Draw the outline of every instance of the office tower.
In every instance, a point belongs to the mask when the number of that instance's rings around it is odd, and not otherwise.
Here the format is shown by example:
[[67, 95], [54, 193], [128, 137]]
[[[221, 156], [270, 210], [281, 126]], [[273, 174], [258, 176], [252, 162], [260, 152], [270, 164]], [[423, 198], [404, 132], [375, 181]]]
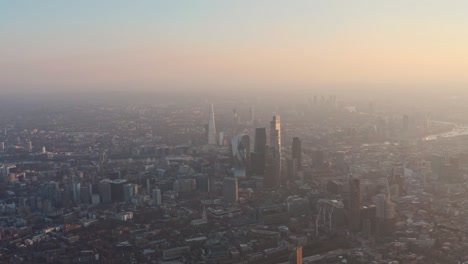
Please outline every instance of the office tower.
[[161, 190], [157, 188], [155, 189], [153, 189], [152, 193], [153, 203], [158, 206], [162, 204], [162, 199]]
[[281, 147], [281, 132], [280, 117], [279, 115], [275, 115], [270, 123], [270, 146], [280, 149]]
[[196, 190], [196, 180], [194, 179], [177, 179], [173, 184], [173, 188], [174, 192], [181, 193], [188, 193], [192, 192]]
[[42, 153], [46, 153], [46, 149], [44, 145], [42, 148]]
[[298, 137], [294, 137], [293, 139], [292, 146], [292, 159], [295, 160], [296, 160], [297, 166], [297, 170], [300, 171], [302, 170], [301, 166], [302, 162], [302, 146], [301, 141]]
[[91, 202], [91, 186], [87, 185], [85, 186], [81, 186], [80, 193], [81, 203], [90, 204]]
[[120, 179], [116, 179], [111, 182], [111, 197], [113, 202], [122, 202], [125, 200], [124, 189], [124, 185], [126, 184], [127, 180]]
[[246, 175], [249, 176], [251, 172], [251, 148], [250, 137], [247, 135], [243, 135], [241, 138], [241, 140], [245, 150], [245, 157], [246, 155], [245, 163], [246, 171]]
[[267, 142], [266, 129], [264, 128], [256, 128], [255, 133], [254, 151], [251, 156], [252, 163], [251, 161], [253, 173], [257, 174], [258, 175], [264, 175], [265, 171], [266, 155], [266, 140]]
[[31, 141], [28, 141], [28, 151], [32, 151], [33, 148], [32, 143]]
[[225, 145], [224, 144], [224, 132], [222, 131], [220, 132], [219, 133], [218, 140], [218, 144], [221, 146]]
[[254, 109], [252, 106], [250, 109], [250, 115], [249, 120], [250, 118], [249, 122], [253, 125], [255, 122]]
[[259, 153], [265, 153], [266, 151], [266, 140], [267, 142], [266, 129], [264, 128], [256, 128], [255, 134], [254, 151], [254, 152]]
[[4, 151], [5, 147], [5, 143], [4, 142], [0, 142], [0, 151]]
[[224, 202], [229, 203], [237, 203], [238, 199], [238, 179], [233, 177], [225, 177], [223, 183], [223, 188]]
[[294, 181], [297, 177], [298, 165], [297, 159], [287, 159], [287, 174], [288, 180]]
[[360, 180], [356, 178], [352, 177], [349, 180], [349, 191], [350, 195], [349, 210], [349, 227], [351, 231], [359, 231], [360, 229], [360, 217], [361, 201]]
[[81, 183], [73, 183], [73, 201], [75, 205], [77, 205], [81, 203]]
[[92, 205], [96, 205], [101, 203], [101, 199], [99, 194], [93, 194], [91, 200], [92, 198]]
[[246, 177], [246, 158], [247, 160], [246, 152], [247, 152], [246, 148], [243, 143], [242, 136], [238, 135], [231, 138], [231, 151], [233, 163], [234, 171], [234, 176], [237, 177]]
[[216, 129], [215, 124], [214, 109], [213, 104], [211, 104], [210, 107], [209, 117], [208, 124], [208, 144], [212, 145], [216, 145], [217, 141], [216, 136]]
[[395, 231], [396, 215], [395, 210], [396, 212], [396, 205], [389, 200], [384, 194], [379, 194], [376, 198], [376, 205], [377, 227], [377, 234], [380, 236], [387, 236], [392, 235]]
[[281, 182], [281, 179], [279, 171], [281, 170], [277, 169], [280, 167], [278, 163], [280, 162], [279, 152], [276, 148], [268, 146], [265, 160], [266, 160], [265, 164], [264, 183], [263, 183], [266, 188], [274, 188], [278, 187]]
[[111, 185], [109, 180], [102, 180], [98, 185], [98, 189], [97, 187], [100, 197], [100, 202], [105, 204], [107, 203], [111, 203], [112, 201]]
[[272, 151], [272, 158], [271, 162], [273, 171], [273, 176], [275, 179], [275, 184], [277, 185], [281, 183], [281, 174], [282, 170], [281, 163], [281, 132], [280, 117], [279, 115], [275, 115], [272, 120], [270, 124], [270, 147]]
[[148, 177], [146, 181], [147, 193], [150, 194], [150, 180]]
[[124, 184], [124, 200], [126, 201], [130, 201], [132, 197], [134, 197], [136, 195], [135, 192], [134, 184], [128, 183], [130, 184]]

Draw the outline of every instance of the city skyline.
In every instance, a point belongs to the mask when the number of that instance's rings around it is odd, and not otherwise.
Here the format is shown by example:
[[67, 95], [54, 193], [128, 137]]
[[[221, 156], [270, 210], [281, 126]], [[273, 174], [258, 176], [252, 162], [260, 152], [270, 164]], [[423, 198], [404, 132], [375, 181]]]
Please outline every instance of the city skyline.
[[468, 7], [465, 1], [427, 1], [423, 3], [414, 1], [377, 2], [373, 1], [297, 1], [289, 2], [199, 1], [187, 3], [164, 1], [99, 1], [62, 2], [56, 1], [10, 1], [2, 3], [0, 10], [1, 34], [0, 91], [12, 93], [34, 91], [48, 92], [147, 91], [182, 90], [187, 91], [216, 91], [220, 89], [233, 89], [259, 91], [269, 90], [277, 92], [288, 90], [302, 91], [315, 88], [355, 89], [361, 87], [384, 90], [395, 88], [420, 91], [449, 89], [462, 91], [468, 82], [467, 65], [468, 60], [466, 27], [468, 20], [463, 11]]

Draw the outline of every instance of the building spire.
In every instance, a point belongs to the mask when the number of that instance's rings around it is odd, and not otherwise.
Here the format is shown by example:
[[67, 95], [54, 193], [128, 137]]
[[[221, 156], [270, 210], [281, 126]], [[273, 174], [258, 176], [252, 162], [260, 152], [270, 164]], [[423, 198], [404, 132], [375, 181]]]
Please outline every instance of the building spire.
[[210, 110], [208, 124], [208, 144], [212, 145], [216, 145], [217, 143], [216, 130], [214, 114], [214, 107], [212, 103], [210, 106]]

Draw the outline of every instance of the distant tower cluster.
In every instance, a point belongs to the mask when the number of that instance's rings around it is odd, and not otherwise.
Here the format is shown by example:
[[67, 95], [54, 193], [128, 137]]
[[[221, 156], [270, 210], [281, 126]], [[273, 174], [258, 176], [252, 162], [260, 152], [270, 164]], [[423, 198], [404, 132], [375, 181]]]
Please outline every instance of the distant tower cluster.
[[210, 110], [208, 124], [208, 144], [212, 145], [216, 145], [217, 143], [216, 131], [215, 122], [214, 111], [214, 107], [212, 103], [210, 106]]

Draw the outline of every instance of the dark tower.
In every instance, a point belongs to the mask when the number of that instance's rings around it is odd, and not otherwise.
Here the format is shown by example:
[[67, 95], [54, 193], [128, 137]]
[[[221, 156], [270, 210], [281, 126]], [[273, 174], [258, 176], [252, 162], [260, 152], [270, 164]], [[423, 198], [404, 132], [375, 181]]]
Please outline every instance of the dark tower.
[[295, 160], [296, 160], [297, 168], [298, 171], [301, 171], [302, 157], [302, 152], [301, 141], [298, 137], [294, 137], [293, 139], [292, 146], [292, 159]]
[[251, 158], [251, 164], [253, 172], [258, 175], [264, 175], [265, 171], [266, 153], [266, 140], [267, 142], [266, 129], [264, 128], [256, 128], [255, 135], [254, 152]]
[[245, 163], [247, 176], [250, 176], [251, 172], [251, 156], [250, 137], [247, 135], [243, 135], [241, 139], [245, 149], [246, 158]]

